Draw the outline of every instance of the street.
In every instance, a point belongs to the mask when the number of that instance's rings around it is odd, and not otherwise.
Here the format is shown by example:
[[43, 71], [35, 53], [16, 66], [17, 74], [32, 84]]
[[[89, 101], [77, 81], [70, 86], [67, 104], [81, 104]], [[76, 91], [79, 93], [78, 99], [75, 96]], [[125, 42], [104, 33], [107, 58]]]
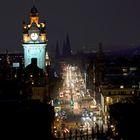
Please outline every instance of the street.
[[84, 132], [88, 132], [88, 134], [92, 134], [92, 129], [94, 129], [94, 132], [100, 131], [104, 131], [103, 128], [103, 119], [100, 106], [96, 103], [95, 97], [91, 97], [90, 93], [86, 87], [86, 79], [85, 74], [81, 73], [80, 68], [79, 70], [78, 66], [73, 66], [68, 64], [64, 67], [63, 72], [63, 78], [64, 82], [60, 88], [58, 95], [56, 98], [59, 103], [59, 104], [55, 106], [56, 110], [55, 115], [57, 121], [55, 121], [55, 129], [54, 134], [56, 137], [60, 137], [60, 133], [62, 135], [66, 135], [75, 130]]

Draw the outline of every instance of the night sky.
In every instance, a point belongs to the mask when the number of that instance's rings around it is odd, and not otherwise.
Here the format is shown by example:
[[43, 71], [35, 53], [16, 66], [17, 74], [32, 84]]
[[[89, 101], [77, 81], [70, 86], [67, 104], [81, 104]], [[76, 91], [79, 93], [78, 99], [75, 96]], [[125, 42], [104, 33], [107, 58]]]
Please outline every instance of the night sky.
[[[34, 3], [40, 13], [40, 21], [46, 20], [47, 24], [48, 48], [53, 51], [57, 40], [59, 41], [60, 47], [62, 47], [63, 41], [68, 31], [71, 43], [72, 50], [79, 50], [84, 49], [89, 50], [96, 49], [99, 43], [102, 42], [105, 50], [112, 49], [110, 50], [118, 49], [140, 44], [140, 0], [39, 0]], [[23, 51], [21, 43], [22, 35], [22, 22], [24, 21], [28, 22], [29, 14], [30, 10], [33, 5], [33, 0], [1, 0], [0, 9], [0, 42], [1, 40], [0, 48], [0, 52], [4, 52], [6, 48], [10, 52], [14, 52]]]

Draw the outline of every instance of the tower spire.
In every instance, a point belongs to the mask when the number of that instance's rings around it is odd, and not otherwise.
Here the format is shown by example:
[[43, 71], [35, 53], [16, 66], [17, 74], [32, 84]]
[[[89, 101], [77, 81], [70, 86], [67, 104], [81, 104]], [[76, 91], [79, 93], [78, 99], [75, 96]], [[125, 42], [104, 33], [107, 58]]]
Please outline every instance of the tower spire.
[[37, 5], [37, 0], [33, 0], [33, 4], [34, 6]]
[[31, 7], [30, 16], [30, 23], [31, 25], [34, 21], [37, 25], [39, 21], [39, 14], [37, 8], [33, 5], [32, 9]]
[[37, 0], [33, 0], [33, 5], [35, 5], [35, 1]]

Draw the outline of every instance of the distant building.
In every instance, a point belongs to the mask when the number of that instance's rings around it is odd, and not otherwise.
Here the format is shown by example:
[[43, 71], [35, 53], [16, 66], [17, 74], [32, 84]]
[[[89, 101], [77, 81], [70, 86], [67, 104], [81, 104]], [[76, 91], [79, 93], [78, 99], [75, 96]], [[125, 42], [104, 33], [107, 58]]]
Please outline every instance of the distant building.
[[45, 71], [44, 73], [42, 68], [41, 70], [37, 65], [37, 60], [36, 58], [32, 58], [31, 63], [32, 64], [30, 64], [25, 68], [24, 73], [25, 82], [28, 82], [31, 86], [32, 91], [31, 94], [31, 99], [37, 100], [41, 100], [39, 101], [44, 102], [45, 100], [48, 96], [47, 93], [48, 95], [47, 81], [46, 83], [47, 78], [45, 74]]
[[95, 75], [96, 83], [95, 81], [96, 86], [98, 86], [103, 83], [104, 75], [105, 61], [105, 57], [104, 53], [102, 49], [102, 43], [99, 43], [99, 49], [96, 54], [95, 63]]

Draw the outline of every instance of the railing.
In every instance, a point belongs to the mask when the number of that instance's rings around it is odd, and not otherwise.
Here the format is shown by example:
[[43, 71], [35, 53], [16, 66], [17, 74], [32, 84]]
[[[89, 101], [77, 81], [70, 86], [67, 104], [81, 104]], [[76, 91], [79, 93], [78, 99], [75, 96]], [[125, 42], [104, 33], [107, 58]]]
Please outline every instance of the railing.
[[58, 140], [110, 140], [112, 138], [115, 140], [117, 140], [117, 136], [113, 135], [114, 134], [110, 131], [105, 132], [97, 130], [97, 132], [94, 132], [94, 131], [93, 127], [91, 131], [87, 130], [85, 131], [80, 131], [76, 129], [77, 130], [71, 130], [67, 133], [58, 133], [58, 135], [53, 139]]

